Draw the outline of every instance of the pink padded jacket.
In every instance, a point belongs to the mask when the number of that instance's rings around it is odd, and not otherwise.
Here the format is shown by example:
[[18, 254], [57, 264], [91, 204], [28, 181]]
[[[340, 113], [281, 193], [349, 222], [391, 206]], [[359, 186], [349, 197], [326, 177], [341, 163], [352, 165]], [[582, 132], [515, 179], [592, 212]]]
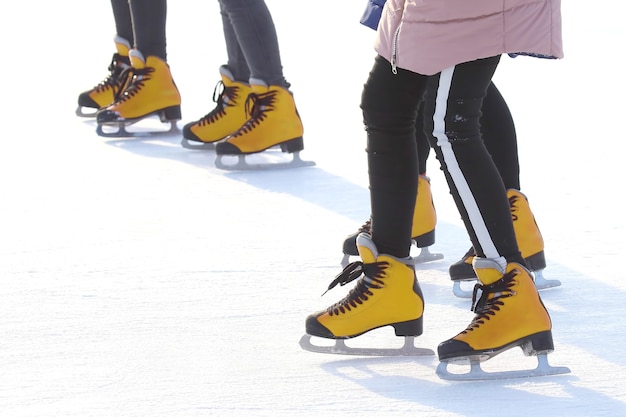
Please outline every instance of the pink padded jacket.
[[563, 58], [561, 30], [560, 0], [388, 0], [385, 5], [375, 41], [376, 51], [397, 67], [430, 76], [456, 64], [502, 54], [525, 54], [556, 58]]

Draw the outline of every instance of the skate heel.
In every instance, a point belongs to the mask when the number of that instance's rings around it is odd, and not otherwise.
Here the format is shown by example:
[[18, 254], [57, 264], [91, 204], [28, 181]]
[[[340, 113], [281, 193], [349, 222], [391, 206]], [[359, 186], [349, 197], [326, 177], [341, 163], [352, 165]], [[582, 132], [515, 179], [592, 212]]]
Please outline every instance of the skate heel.
[[525, 259], [526, 264], [529, 270], [534, 271], [542, 270], [546, 268], [546, 263], [544, 251], [541, 251], [537, 253], [526, 258]]
[[435, 231], [434, 229], [429, 232], [425, 233], [414, 238], [413, 239], [415, 242], [417, 247], [420, 248], [431, 246], [435, 243]]
[[297, 137], [299, 138], [292, 139], [287, 141], [280, 144], [281, 151], [284, 152], [292, 153], [296, 152], [301, 151], [304, 149], [303, 141], [303, 137]]
[[521, 346], [523, 351], [526, 356], [536, 356], [540, 354], [547, 353], [554, 351], [554, 346], [551, 331], [547, 329], [547, 331], [540, 332], [532, 335], [527, 338], [525, 342]]
[[175, 106], [167, 107], [160, 112], [160, 118], [162, 122], [174, 121], [175, 120], [182, 120], [181, 107], [178, 105]]
[[390, 324], [394, 327], [396, 336], [420, 336], [423, 332], [423, 317], [419, 317], [418, 319], [397, 323]]

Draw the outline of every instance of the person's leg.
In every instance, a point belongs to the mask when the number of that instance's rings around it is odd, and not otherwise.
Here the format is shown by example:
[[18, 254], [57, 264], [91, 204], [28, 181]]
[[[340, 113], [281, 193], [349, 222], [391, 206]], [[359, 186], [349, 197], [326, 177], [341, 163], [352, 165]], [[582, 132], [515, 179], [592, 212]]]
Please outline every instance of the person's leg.
[[[83, 117], [96, 117], [96, 111], [111, 104], [124, 87], [126, 79], [124, 70], [130, 66], [129, 52], [133, 44], [133, 35], [131, 15], [128, 0], [111, 0], [112, 10], [116, 28], [116, 35], [114, 41], [116, 50], [108, 68], [109, 72], [106, 78], [92, 88], [81, 93], [78, 98], [78, 106], [76, 112], [77, 115]], [[87, 111], [84, 109], [92, 109]]]
[[250, 71], [244, 54], [241, 48], [233, 25], [227, 9], [225, 5], [225, 0], [219, 0], [220, 11], [227, 54], [227, 63], [223, 68], [227, 70], [231, 80], [234, 81], [247, 84], [250, 78]]
[[[226, 24], [225, 36], [229, 39], [234, 32], [239, 49], [233, 46], [226, 49], [232, 52], [243, 54], [250, 73], [249, 83], [251, 90], [249, 97], [251, 105], [249, 119], [237, 131], [215, 146], [217, 156], [215, 164], [217, 168], [232, 169], [251, 169], [243, 155], [258, 153], [279, 145], [282, 151], [293, 154], [292, 162], [277, 162], [270, 165], [306, 166], [312, 163], [300, 161], [298, 154], [304, 147], [303, 136], [304, 128], [289, 84], [283, 76], [282, 67], [276, 32], [271, 15], [264, 1], [260, 0], [220, 0], [223, 15], [227, 15], [233, 30], [231, 34]], [[224, 156], [236, 156], [239, 162], [233, 165], [224, 163]], [[229, 64], [241, 61], [239, 56], [229, 56]], [[232, 66], [240, 66], [239, 62]]]
[[485, 144], [492, 157], [507, 190], [514, 227], [519, 248], [528, 268], [534, 272], [536, 285], [539, 289], [560, 285], [559, 280], [547, 280], [543, 278], [542, 271], [546, 266], [543, 238], [530, 207], [527, 197], [521, 192], [520, 173], [517, 139], [514, 121], [507, 103], [492, 81], [488, 89], [487, 95], [483, 103], [483, 115], [481, 119], [481, 127]]
[[[277, 36], [272, 17], [264, 1], [260, 0], [219, 0], [228, 63], [220, 68], [223, 91], [216, 100], [217, 107], [200, 120], [186, 124], [183, 131], [183, 146], [190, 148], [215, 148], [218, 156], [215, 166], [228, 168], [222, 161], [222, 155], [239, 155], [259, 152], [277, 145], [287, 152], [296, 153], [303, 149], [303, 127], [287, 82], [283, 75]], [[259, 105], [250, 106], [250, 115], [245, 109], [248, 98]], [[227, 138], [225, 142], [214, 145]]]
[[[480, 119], [481, 133], [486, 147], [491, 155], [503, 181], [507, 189], [520, 189], [518, 152], [516, 130], [508, 105], [495, 85], [492, 81], [489, 86], [481, 108], [482, 115]], [[429, 153], [430, 147], [427, 136], [424, 130], [424, 117], [418, 117], [416, 124], [416, 140], [418, 148], [420, 175], [426, 174], [426, 163]], [[420, 107], [419, 113], [423, 116], [423, 103]]]
[[397, 74], [392, 73], [390, 63], [378, 56], [376, 62], [362, 96], [362, 106], [368, 141], [367, 145], [372, 222], [372, 238], [380, 252], [400, 257], [408, 257], [411, 243], [411, 228], [417, 189], [417, 181], [419, 173], [417, 147], [415, 137], [415, 126], [419, 104], [426, 84], [426, 78], [406, 70], [398, 70]]
[[129, 0], [111, 0], [112, 9], [116, 28], [116, 34], [126, 40], [131, 46], [134, 45], [134, 35]]
[[243, 63], [247, 64], [250, 78], [262, 81], [268, 85], [275, 85], [288, 89], [291, 85], [284, 79], [276, 29], [270, 12], [264, 0], [220, 0], [221, 10], [228, 55], [228, 66], [238, 81], [246, 81], [244, 71]]
[[428, 89], [429, 97], [427, 114], [432, 115], [432, 126], [434, 149], [442, 166], [452, 194], [477, 253], [472, 265], [479, 280], [480, 298], [472, 307], [476, 315], [466, 329], [438, 345], [438, 354], [443, 367], [437, 371], [449, 375], [445, 368], [450, 361], [469, 360], [484, 361], [512, 347], [521, 346], [527, 355], [553, 351], [550, 317], [538, 294], [532, 278], [518, 249], [505, 186], [489, 153], [484, 145], [480, 129], [480, 116], [483, 101], [500, 56], [465, 63], [446, 69], [432, 79]]
[[480, 120], [482, 136], [486, 147], [491, 155], [506, 188], [519, 190], [520, 188], [518, 151], [517, 146], [517, 139], [515, 125], [507, 103], [493, 82], [491, 82], [487, 90], [487, 95], [483, 101], [482, 110], [482, 116]]
[[398, 69], [397, 74], [392, 73], [390, 63], [380, 56], [376, 60], [363, 91], [361, 105], [367, 136], [367, 146], [372, 214], [372, 234], [362, 233], [355, 239], [361, 260], [348, 265], [333, 282], [330, 289], [338, 283], [344, 284], [359, 277], [358, 282], [345, 298], [327, 309], [311, 315], [306, 320], [306, 334], [327, 338], [341, 338], [354, 337], [376, 328], [384, 326], [393, 326], [397, 336], [419, 336], [423, 330], [424, 299], [415, 273], [413, 259], [409, 257], [411, 242], [411, 227], [417, 190], [418, 170], [418, 157], [414, 131], [418, 105], [424, 93], [427, 77], [404, 70]]
[[[417, 149], [418, 171], [417, 197], [414, 205], [413, 222], [411, 236], [417, 247], [421, 249], [420, 254], [414, 258], [416, 263], [422, 263], [442, 259], [443, 254], [430, 253], [428, 247], [435, 243], [436, 212], [434, 206], [430, 186], [430, 180], [426, 174], [428, 157], [431, 149], [429, 141], [424, 129], [424, 102], [422, 98], [419, 103], [415, 125], [415, 141]], [[358, 256], [358, 250], [356, 244], [356, 238], [362, 232], [371, 233], [371, 217], [355, 232], [346, 237], [342, 246], [344, 256], [341, 263], [345, 266], [349, 263], [350, 256]]]
[[493, 74], [500, 58], [489, 58], [466, 63], [444, 71], [433, 79], [429, 86], [428, 92], [426, 125], [428, 131], [434, 132], [431, 138], [435, 151], [444, 171], [451, 193], [462, 217], [478, 257], [514, 261], [524, 265], [515, 240], [512, 222], [505, 187], [494, 162], [486, 148], [481, 135], [480, 122], [482, 104]]
[[[541, 274], [546, 265], [543, 239], [530, 208], [526, 196], [521, 193], [520, 184], [517, 139], [514, 122], [507, 103], [492, 81], [482, 104], [481, 131], [484, 143], [494, 162], [506, 188], [518, 246], [528, 268], [535, 273], [535, 277], [538, 288], [555, 286], [560, 284], [555, 280], [545, 280]], [[454, 283], [453, 292], [458, 296], [467, 298], [472, 296], [472, 290], [462, 290], [461, 282], [475, 280], [476, 276], [472, 264], [475, 252], [471, 247], [460, 260], [450, 265], [449, 270], [450, 277]]]
[[167, 0], [130, 0], [130, 7], [133, 25], [134, 41], [134, 46], [146, 57], [151, 56], [155, 56], [167, 62], [166, 34]]
[[429, 143], [428, 136], [425, 131], [424, 120], [424, 100], [422, 100], [419, 106], [415, 126], [415, 138], [417, 146], [418, 158], [418, 171], [420, 175], [426, 175], [427, 171], [427, 160], [429, 156], [431, 148]]
[[220, 78], [214, 90], [212, 99], [217, 105], [200, 119], [187, 123], [183, 128], [183, 138], [181, 142], [183, 147], [191, 149], [215, 149], [215, 143], [221, 141], [237, 131], [248, 119], [249, 115], [246, 109], [246, 102], [251, 91], [249, 83], [250, 71], [233, 26], [223, 0], [219, 0], [220, 13], [227, 55], [227, 63], [219, 68]]
[[[130, 0], [130, 6], [135, 44], [135, 48], [130, 50], [129, 55], [132, 71], [123, 92], [116, 97], [114, 102], [98, 112], [97, 117], [98, 126], [97, 133], [104, 136], [132, 136], [133, 134], [125, 130], [126, 126], [152, 115], [158, 115], [161, 121], [170, 123], [170, 133], [177, 130], [176, 121], [181, 119], [181, 97], [166, 60], [166, 23], [167, 5], [166, 0]], [[103, 126], [115, 127], [117, 131], [103, 131]]]

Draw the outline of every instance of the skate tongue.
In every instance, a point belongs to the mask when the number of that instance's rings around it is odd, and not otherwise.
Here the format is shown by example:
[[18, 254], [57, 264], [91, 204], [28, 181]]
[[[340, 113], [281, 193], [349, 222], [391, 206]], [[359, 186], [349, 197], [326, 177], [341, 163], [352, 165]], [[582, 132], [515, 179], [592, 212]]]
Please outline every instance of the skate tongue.
[[[504, 274], [506, 270], [506, 261], [502, 259], [494, 259], [473, 257], [472, 265], [480, 282], [487, 285], [492, 284], [499, 280]], [[504, 267], [502, 264], [504, 261]]]
[[142, 69], [145, 65], [145, 59], [143, 55], [139, 50], [135, 49], [131, 49], [129, 52], [129, 56], [132, 67], [136, 69]]
[[517, 273], [513, 270], [497, 281], [489, 285], [475, 284], [472, 297], [472, 306], [470, 310], [480, 315], [486, 310], [491, 309], [491, 305], [493, 301], [498, 299], [503, 296], [503, 293], [510, 292], [511, 282], [516, 274]]
[[369, 234], [365, 233], [361, 233], [357, 236], [356, 241], [357, 249], [360, 256], [364, 263], [371, 263], [375, 262], [378, 257], [378, 251], [373, 241]]

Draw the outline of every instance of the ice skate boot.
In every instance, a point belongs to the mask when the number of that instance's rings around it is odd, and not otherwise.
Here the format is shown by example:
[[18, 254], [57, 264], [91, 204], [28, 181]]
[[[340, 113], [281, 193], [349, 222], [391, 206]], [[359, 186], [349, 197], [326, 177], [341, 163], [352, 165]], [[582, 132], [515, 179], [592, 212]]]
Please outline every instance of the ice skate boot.
[[[123, 38], [116, 36], [114, 40], [117, 52], [113, 56], [112, 60], [108, 68], [109, 72], [108, 76], [101, 82], [91, 89], [80, 94], [78, 98], [78, 106], [76, 111], [76, 115], [82, 117], [95, 117], [97, 110], [107, 106], [113, 102], [116, 95], [124, 89], [127, 72], [123, 71], [131, 66], [129, 56], [130, 45], [128, 41]], [[92, 109], [94, 110], [86, 113], [85, 109]]]
[[[424, 304], [422, 292], [417, 280], [411, 258], [399, 259], [389, 255], [379, 254], [369, 235], [362, 233], [357, 238], [357, 245], [362, 261], [351, 263], [335, 279], [329, 286], [329, 290], [338, 284], [342, 286], [358, 278], [357, 282], [345, 298], [322, 311], [309, 315], [306, 320], [306, 334], [300, 339], [301, 348], [314, 352], [342, 354], [387, 356], [409, 356], [434, 354], [433, 350], [414, 347], [414, 338], [422, 334]], [[356, 337], [371, 330], [385, 326], [393, 326], [396, 335], [406, 337], [403, 348], [395, 349], [353, 348], [346, 346], [343, 340]], [[335, 340], [335, 346], [318, 346], [311, 343], [311, 336]]]
[[[474, 296], [472, 309], [476, 315], [467, 328], [456, 336], [438, 345], [439, 365], [436, 372], [442, 379], [464, 380], [497, 379], [560, 374], [571, 372], [567, 367], [550, 367], [546, 355], [554, 350], [551, 329], [551, 320], [534, 284], [530, 272], [517, 263], [509, 263], [504, 268], [498, 260], [474, 257], [473, 264], [480, 283], [476, 288], [475, 295], [481, 290], [480, 300], [476, 301]], [[538, 365], [535, 369], [518, 371], [486, 372], [481, 369], [480, 363], [514, 347], [520, 347], [525, 356], [538, 356]], [[470, 372], [465, 373], [451, 373], [448, 369], [448, 363], [471, 364]]]
[[[162, 133], [171, 134], [177, 131], [176, 121], [181, 119], [181, 96], [172, 78], [168, 63], [155, 56], [148, 56], [145, 60], [140, 51], [134, 49], [129, 52], [132, 67], [130, 71], [132, 76], [128, 80], [126, 89], [118, 95], [113, 103], [97, 112], [97, 120], [98, 124], [97, 133], [102, 136], [111, 136], [115, 137], [153, 135]], [[127, 132], [126, 127], [148, 117], [155, 115], [164, 123], [170, 122], [170, 131], [148, 132]], [[102, 126], [113, 127], [114, 131], [105, 131]]]
[[217, 105], [212, 111], [197, 121], [186, 124], [183, 129], [183, 137], [181, 144], [184, 148], [193, 149], [215, 149], [215, 143], [234, 133], [249, 119], [245, 109], [245, 102], [251, 90], [249, 84], [233, 81], [234, 77], [226, 67], [222, 66], [220, 70], [221, 79], [216, 86], [213, 95], [213, 100]]
[[[428, 247], [435, 243], [435, 228], [437, 219], [431, 192], [430, 179], [423, 175], [418, 176], [417, 196], [415, 205], [412, 230], [413, 242], [421, 250], [419, 255], [413, 258], [416, 264], [428, 262], [443, 259], [443, 255], [439, 253], [431, 253]], [[348, 264], [351, 256], [358, 256], [358, 251], [356, 245], [356, 238], [360, 232], [371, 234], [371, 217], [361, 226], [357, 232], [350, 235], [346, 238], [343, 244], [343, 251], [344, 255], [340, 264], [344, 267]]]
[[[544, 250], [544, 243], [540, 232], [529, 206], [527, 198], [519, 190], [509, 189], [507, 193], [516, 237], [519, 248], [528, 268], [533, 274], [535, 284], [539, 290], [561, 285], [559, 280], [546, 280], [543, 276], [542, 272], [546, 265]], [[470, 298], [473, 290], [464, 290], [461, 285], [463, 281], [476, 281], [476, 276], [472, 264], [475, 253], [471, 247], [463, 258], [449, 267], [449, 273], [453, 283], [453, 291], [456, 296], [463, 298]]]
[[[262, 82], [251, 80], [251, 86], [252, 92], [248, 97], [245, 104], [248, 119], [239, 129], [225, 140], [216, 145], [216, 167], [223, 169], [236, 170], [242, 170], [272, 168], [288, 168], [314, 165], [314, 162], [302, 161], [299, 156], [300, 151], [303, 150], [303, 126], [291, 92], [281, 86], [268, 86]], [[282, 152], [293, 153], [292, 161], [284, 163], [249, 164], [246, 160], [245, 155], [258, 153], [279, 145]], [[224, 156], [238, 156], [237, 164], [227, 164], [223, 161]]]

